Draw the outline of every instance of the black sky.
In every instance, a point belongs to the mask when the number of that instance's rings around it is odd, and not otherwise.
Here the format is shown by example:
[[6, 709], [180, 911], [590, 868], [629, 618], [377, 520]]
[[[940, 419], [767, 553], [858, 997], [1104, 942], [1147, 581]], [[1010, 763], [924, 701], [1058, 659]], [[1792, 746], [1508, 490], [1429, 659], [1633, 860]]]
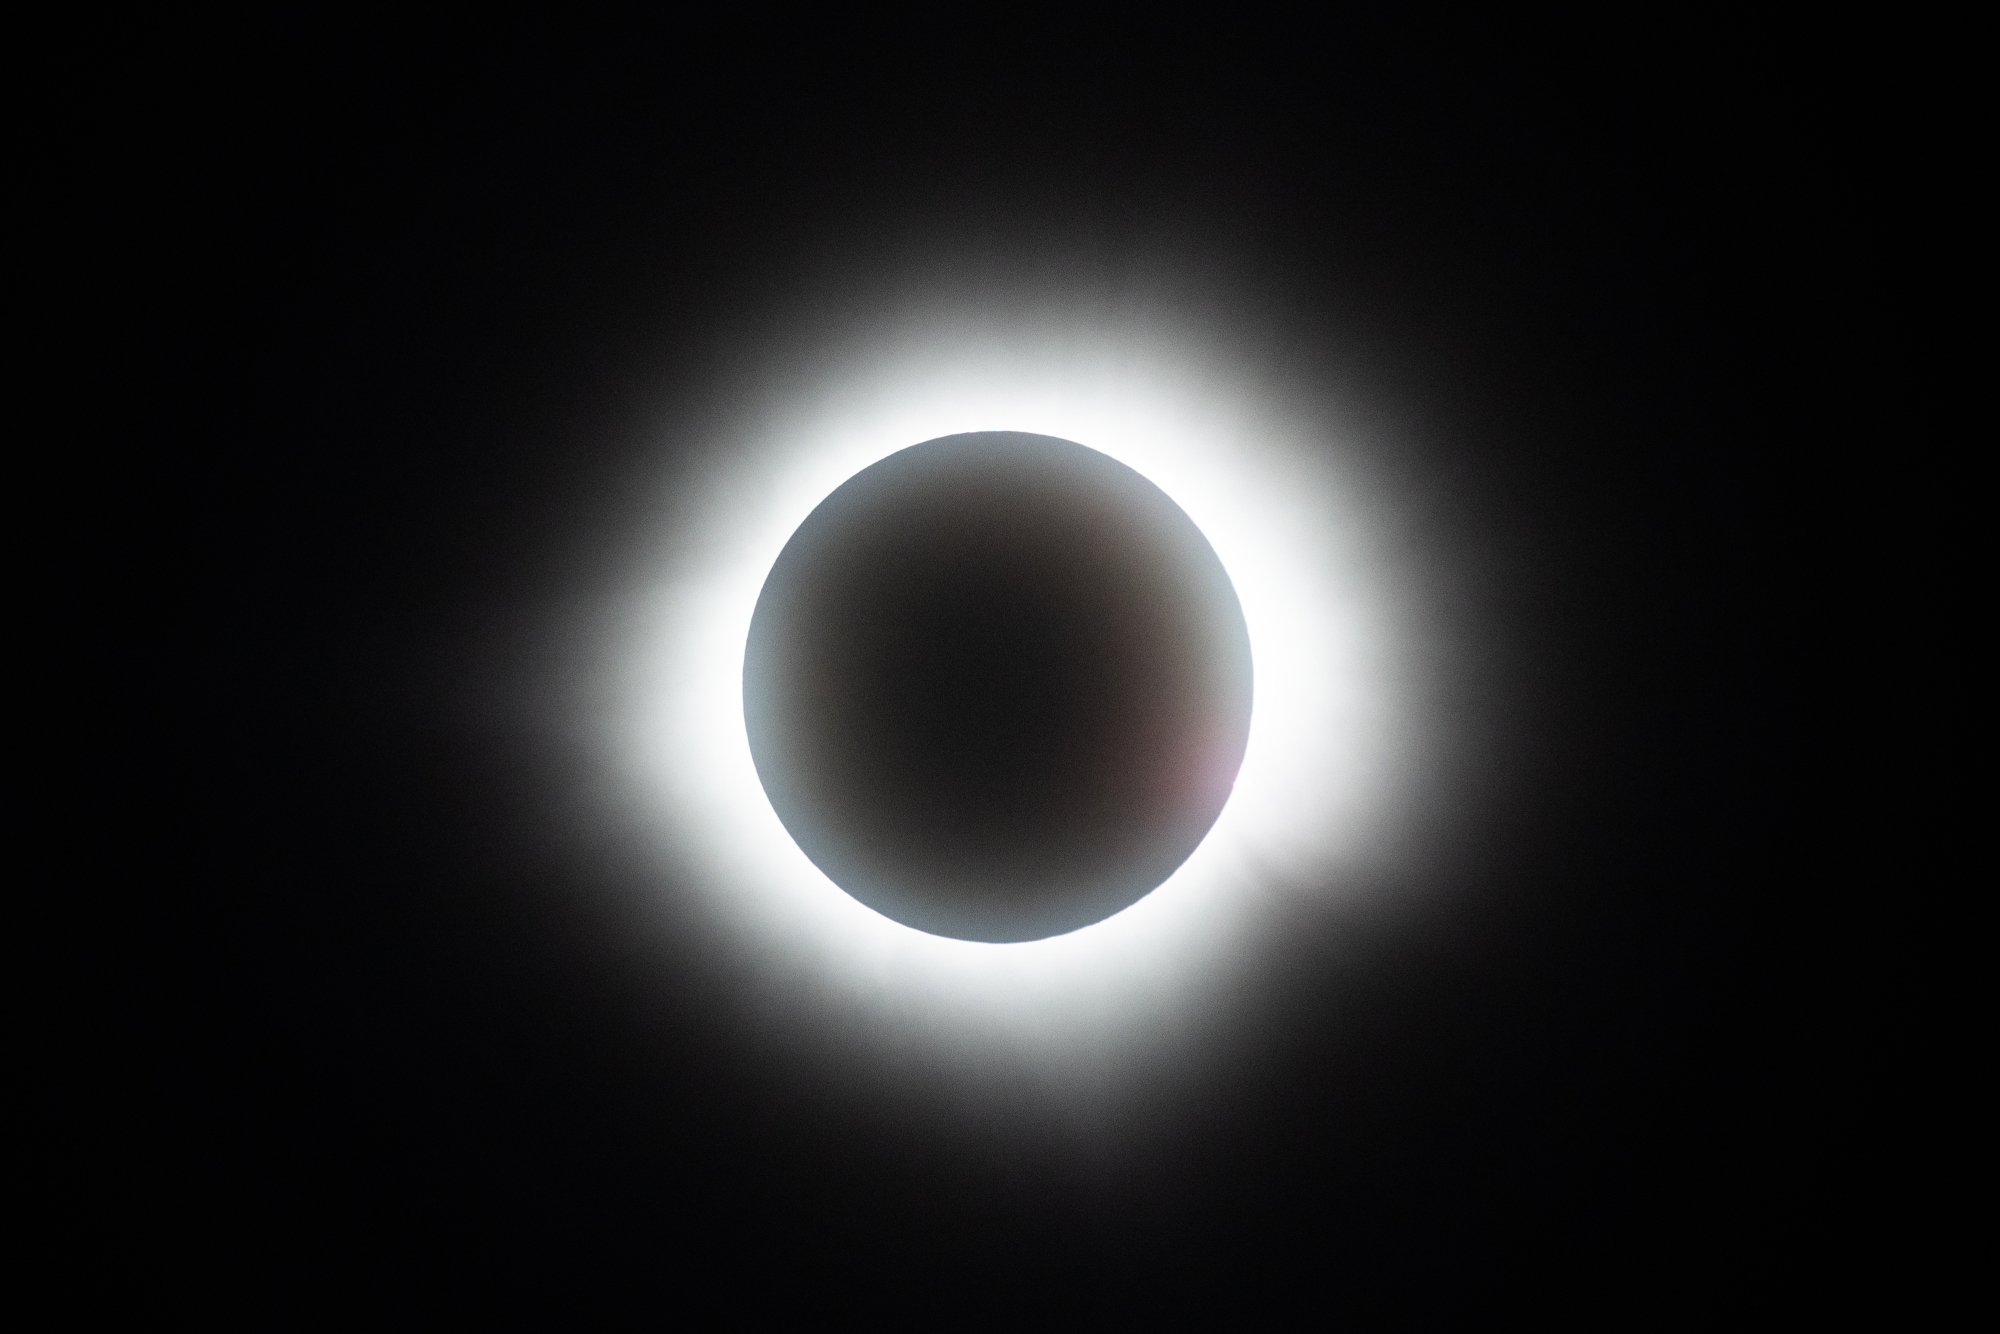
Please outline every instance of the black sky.
[[[663, 17], [629, 27], [549, 20], [366, 23], [331, 9], [305, 19], [107, 21], [44, 54], [55, 333], [83, 371], [57, 464], [82, 467], [72, 561], [57, 562], [90, 695], [78, 727], [85, 815], [44, 892], [64, 906], [37, 1146], [59, 1268], [72, 1295], [275, 1329], [325, 1314], [422, 1325], [477, 1311], [573, 1325], [873, 1312], [935, 1327], [966, 1317], [1214, 1322], [1249, 1304], [1301, 1304], [1335, 1328], [1476, 1327], [1537, 1313], [1629, 1328], [1900, 1292], [1881, 1215], [1901, 1170], [1888, 1112], [1902, 1029], [1901, 910], [1856, 816], [1865, 725], [1833, 713], [1857, 560], [1832, 482], [1898, 453], [1903, 331], [1872, 222], [1880, 144], [1854, 40], [1718, 14], [1589, 24], [1115, 21]], [[648, 450], [691, 450], [755, 366], [889, 289], [1154, 291], [1168, 281], [1219, 308], [1243, 293], [1246, 357], [1395, 403], [1406, 448], [1379, 461], [1415, 562], [1440, 568], [1444, 696], [1480, 731], [1479, 819], [1435, 821], [1451, 891], [1422, 919], [1301, 934], [1260, 982], [1256, 1058], [1229, 1067], [1234, 1092], [1142, 1154], [1068, 1155], [1031, 1127], [995, 1131], [977, 1162], [926, 1129], [934, 1111], [810, 1088], [730, 1017], [731, 978], [690, 929], [664, 947], [622, 949], [604, 887], [635, 873], [589, 834], [599, 755], [563, 727], [483, 727], [569, 670], [546, 611], [588, 584], [576, 534], [648, 522], [629, 485]]]

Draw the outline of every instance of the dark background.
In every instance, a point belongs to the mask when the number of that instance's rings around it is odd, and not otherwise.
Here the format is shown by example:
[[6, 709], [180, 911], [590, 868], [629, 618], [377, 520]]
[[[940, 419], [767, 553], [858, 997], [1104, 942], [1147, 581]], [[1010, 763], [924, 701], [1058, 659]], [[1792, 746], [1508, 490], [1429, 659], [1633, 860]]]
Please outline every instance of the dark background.
[[[424, 1323], [470, 1312], [569, 1323], [835, 1315], [1209, 1320], [1280, 1299], [1338, 1326], [1412, 1328], [1530, 1314], [1634, 1328], [1901, 1300], [1895, 1071], [1903, 1038], [1902, 883], [1875, 854], [1899, 822], [1858, 663], [1880, 605], [1849, 484], [1906, 448], [1904, 328], [1874, 229], [1887, 57], [1867, 39], [1714, 13], [1643, 22], [1352, 21], [1212, 27], [1191, 17], [947, 20], [928, 10], [863, 24], [769, 12], [640, 23], [360, 21], [330, 9], [307, 18], [101, 21], [36, 53], [46, 96], [28, 122], [55, 314], [41, 327], [82, 381], [49, 450], [82, 478], [55, 581], [72, 649], [78, 801], [44, 897], [58, 909], [31, 1101], [54, 1277], [70, 1297], [280, 1328], [323, 1314]], [[1271, 354], [1310, 377], [1331, 324], [1362, 334], [1366, 376], [1428, 423], [1396, 470], [1457, 562], [1506, 572], [1465, 583], [1456, 638], [1502, 666], [1460, 671], [1502, 758], [1477, 843], [1451, 851], [1462, 908], [1324, 954], [1308, 934], [1273, 981], [1256, 1070], [1221, 1108], [1121, 1172], [1070, 1171], [1022, 1134], [1009, 1170], [957, 1163], [913, 1099], [902, 1120], [803, 1095], [714, 1010], [715, 970], [606, 961], [588, 887], [610, 860], [524, 836], [597, 760], [579, 741], [475, 734], [433, 715], [515, 678], [453, 659], [458, 629], [555, 661], [524, 608], [577, 582], [548, 563], [594, 522], [629, 524], [633, 396], [669, 405], [892, 273], [905, 251], [987, 272], [1124, 273], [1165, 246], [1187, 272], [1209, 251], [1288, 337]]]

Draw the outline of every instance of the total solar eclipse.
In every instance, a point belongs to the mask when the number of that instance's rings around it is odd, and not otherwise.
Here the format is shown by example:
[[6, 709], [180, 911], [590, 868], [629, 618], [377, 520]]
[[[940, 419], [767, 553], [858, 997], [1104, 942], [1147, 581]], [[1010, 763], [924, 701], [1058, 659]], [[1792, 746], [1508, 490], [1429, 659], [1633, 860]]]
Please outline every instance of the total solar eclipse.
[[881, 915], [933, 935], [994, 943], [1036, 940], [1081, 929], [1128, 908], [1168, 878], [1201, 843], [1226, 804], [1248, 741], [1252, 696], [1250, 637], [1233, 585], [1208, 540], [1173, 500], [1135, 470], [1082, 445], [1047, 435], [991, 431], [947, 436], [901, 450], [860, 471], [825, 498], [788, 540], [765, 581], [752, 616], [742, 669], [745, 723], [756, 772], [778, 818], [807, 857], [840, 888]]

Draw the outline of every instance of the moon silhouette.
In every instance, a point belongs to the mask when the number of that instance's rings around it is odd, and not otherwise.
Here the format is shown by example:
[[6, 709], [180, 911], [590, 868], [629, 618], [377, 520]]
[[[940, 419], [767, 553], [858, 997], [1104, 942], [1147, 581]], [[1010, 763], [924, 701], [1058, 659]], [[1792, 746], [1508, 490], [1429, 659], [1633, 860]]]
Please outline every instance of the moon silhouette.
[[1028, 941], [1078, 930], [1127, 908], [1164, 882], [1201, 843], [1226, 804], [1247, 743], [1252, 699], [1251, 649], [1240, 603], [1219, 558], [1190, 518], [1146, 477], [1103, 454], [1057, 437], [998, 431], [945, 436], [889, 455], [840, 485], [804, 521], [775, 560], [752, 616], [744, 663], [744, 710], [751, 752], [762, 785], [786, 830], [823, 874], [866, 907], [923, 932], [979, 942]]

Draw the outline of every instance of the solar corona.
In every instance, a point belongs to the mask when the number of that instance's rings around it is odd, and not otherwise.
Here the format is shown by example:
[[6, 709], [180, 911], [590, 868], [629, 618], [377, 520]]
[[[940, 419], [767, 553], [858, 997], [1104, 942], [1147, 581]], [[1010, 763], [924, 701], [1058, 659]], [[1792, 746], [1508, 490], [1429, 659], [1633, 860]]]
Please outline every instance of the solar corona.
[[602, 717], [635, 827], [676, 892], [628, 900], [676, 938], [701, 939], [750, 1029], [785, 1044], [808, 1012], [819, 1044], [836, 1032], [888, 1072], [916, 1051], [972, 1081], [1017, 1062], [1052, 1092], [1183, 1068], [1244, 1015], [1233, 990], [1309, 914], [1349, 910], [1408, 813], [1411, 763], [1430, 741], [1411, 721], [1405, 684], [1413, 588], [1392, 577], [1379, 510], [1361, 472], [1366, 426], [1317, 385], [1267, 378], [1203, 329], [1163, 320], [970, 317], [930, 306], [884, 313], [784, 358], [746, 366], [720, 413], [661, 479], [654, 540], [634, 549], [622, 601], [608, 613]]

